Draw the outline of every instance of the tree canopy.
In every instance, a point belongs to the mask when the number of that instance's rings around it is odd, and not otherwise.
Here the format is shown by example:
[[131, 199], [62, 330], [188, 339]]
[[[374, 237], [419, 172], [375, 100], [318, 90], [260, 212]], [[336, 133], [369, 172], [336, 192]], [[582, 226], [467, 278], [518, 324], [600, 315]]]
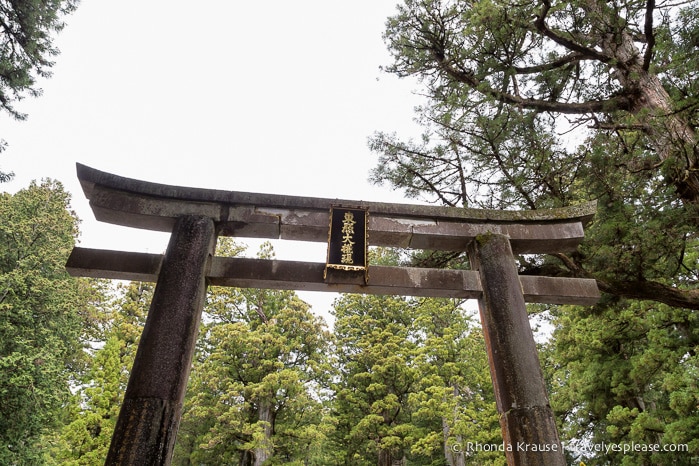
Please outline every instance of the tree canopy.
[[578, 254], [558, 255], [555, 260], [522, 262], [529, 273], [595, 277], [601, 289], [618, 296], [657, 300], [670, 305], [699, 309], [695, 260], [697, 217], [699, 202], [696, 132], [699, 96], [696, 77], [699, 22], [696, 2], [605, 2], [589, 0], [570, 2], [539, 2], [406, 0], [387, 24], [385, 39], [394, 58], [387, 70], [402, 76], [419, 76], [426, 103], [417, 110], [417, 119], [425, 128], [422, 139], [404, 141], [396, 134], [376, 133], [369, 144], [381, 156], [372, 177], [375, 182], [387, 182], [413, 196], [448, 205], [466, 205], [499, 208], [537, 208], [563, 206], [589, 200], [598, 201], [598, 215], [588, 230], [586, 243]]
[[8, 1], [2, 0], [0, 4], [0, 108], [16, 118], [23, 119], [27, 116], [14, 108], [14, 103], [28, 95], [37, 96], [41, 91], [36, 86], [37, 77], [50, 77], [50, 69], [53, 65], [52, 58], [58, 54], [58, 50], [53, 44], [54, 34], [62, 29], [65, 25], [63, 18], [76, 9], [79, 0], [53, 0], [49, 1], [31, 0]]
[[337, 376], [333, 389], [335, 396], [332, 404], [336, 427], [331, 437], [338, 453], [337, 464], [389, 466], [393, 464], [442, 464], [453, 466], [468, 464], [504, 464], [504, 455], [499, 452], [468, 451], [468, 443], [502, 444], [502, 440], [481, 330], [471, 319], [459, 300], [439, 299], [410, 299], [401, 297], [345, 295], [334, 303]]
[[[699, 408], [696, 386], [696, 361], [699, 339], [696, 311], [699, 307], [697, 222], [699, 205], [697, 161], [699, 2], [561, 1], [514, 2], [503, 0], [404, 0], [387, 23], [385, 40], [394, 58], [387, 71], [417, 78], [426, 103], [416, 109], [416, 119], [424, 129], [421, 139], [406, 139], [394, 133], [376, 132], [369, 145], [380, 157], [371, 179], [405, 191], [406, 195], [446, 205], [514, 209], [558, 207], [594, 200], [599, 208], [580, 249], [569, 254], [518, 257], [520, 273], [594, 278], [605, 295], [598, 305], [590, 308], [543, 306], [530, 309], [548, 318], [553, 331], [542, 358], [556, 417], [564, 441], [660, 444], [681, 443], [689, 446], [690, 454], [581, 455], [597, 464], [673, 464], [699, 452], [695, 437]], [[413, 259], [415, 264], [434, 263], [461, 268], [468, 259], [421, 254]]]
[[573, 125], [586, 125], [601, 132], [632, 132], [643, 136], [646, 148], [633, 168], [657, 171], [660, 167], [683, 200], [699, 201], [699, 178], [695, 172], [698, 154], [695, 130], [697, 117], [696, 50], [696, 2], [655, 2], [585, 0], [570, 2], [543, 0], [539, 2], [419, 0], [407, 0], [399, 8], [399, 14], [389, 20], [385, 39], [395, 59], [390, 71], [403, 75], [417, 74], [422, 78], [429, 96], [446, 104], [467, 101], [474, 112], [479, 109], [481, 116], [499, 116], [505, 106], [538, 113], [569, 115]]
[[40, 184], [35, 183], [13, 195], [0, 194], [0, 320], [0, 448], [0, 464], [39, 464], [42, 453], [41, 436], [46, 428], [54, 426], [59, 420], [62, 408], [70, 395], [70, 382], [81, 369], [83, 323], [89, 319], [86, 310], [92, 293], [83, 281], [68, 276], [64, 266], [77, 234], [77, 220], [68, 209], [69, 196], [59, 183], [48, 180]]
[[[59, 52], [53, 44], [55, 34], [65, 26], [64, 17], [76, 9], [80, 0], [0, 0], [0, 109], [14, 118], [22, 120], [28, 116], [15, 108], [16, 102], [28, 96], [37, 96], [41, 94], [41, 89], [37, 87], [37, 79], [51, 76], [50, 68], [55, 64], [52, 60]], [[13, 174], [0, 172], [0, 182], [7, 181]], [[0, 136], [0, 154], [5, 149], [6, 143]]]

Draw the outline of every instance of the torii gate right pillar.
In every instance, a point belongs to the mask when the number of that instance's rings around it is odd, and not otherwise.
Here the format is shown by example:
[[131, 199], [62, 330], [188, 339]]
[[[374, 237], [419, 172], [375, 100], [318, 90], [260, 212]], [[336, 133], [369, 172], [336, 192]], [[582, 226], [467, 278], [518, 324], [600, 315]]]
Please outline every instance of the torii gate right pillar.
[[507, 457], [508, 465], [533, 465], [562, 466], [566, 464], [553, 413], [550, 406], [535, 343], [528, 318], [521, 284], [519, 279], [511, 246], [508, 237], [500, 234], [486, 234], [476, 237], [468, 250], [472, 268], [478, 270], [483, 290], [479, 305], [491, 373]]

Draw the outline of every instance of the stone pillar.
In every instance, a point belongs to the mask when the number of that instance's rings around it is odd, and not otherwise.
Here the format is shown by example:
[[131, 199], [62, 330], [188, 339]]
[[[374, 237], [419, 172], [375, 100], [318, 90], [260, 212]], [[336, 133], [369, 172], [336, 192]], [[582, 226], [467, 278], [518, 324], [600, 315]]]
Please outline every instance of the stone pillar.
[[206, 276], [215, 245], [215, 231], [213, 221], [208, 217], [187, 216], [177, 219], [159, 274], [155, 290], [139, 345], [122, 406], [112, 439], [105, 465], [169, 465], [171, 460], [192, 360], [206, 291]]
[[469, 256], [473, 269], [478, 270], [483, 290], [479, 305], [491, 373], [505, 446], [508, 465], [530, 465], [565, 466], [565, 461], [552, 410], [549, 403], [535, 343], [529, 322], [522, 290], [508, 237], [498, 234], [487, 234], [476, 237], [469, 249]]

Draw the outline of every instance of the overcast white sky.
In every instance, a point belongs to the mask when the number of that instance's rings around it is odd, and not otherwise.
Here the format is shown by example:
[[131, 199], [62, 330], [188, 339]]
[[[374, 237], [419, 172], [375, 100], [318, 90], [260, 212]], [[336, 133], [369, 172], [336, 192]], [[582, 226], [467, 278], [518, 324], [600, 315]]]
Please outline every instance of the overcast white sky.
[[[325, 1], [317, 0], [252, 2], [208, 0], [195, 3], [176, 0], [105, 0], [83, 1], [56, 42], [62, 53], [56, 59], [52, 78], [41, 83], [44, 95], [19, 103], [18, 109], [29, 114], [29, 121], [16, 122], [0, 114], [0, 136], [11, 145], [0, 157], [0, 169], [16, 172], [14, 181], [0, 185], [0, 189], [13, 192], [27, 186], [30, 180], [48, 177], [60, 180], [73, 195], [73, 207], [83, 221], [81, 246], [163, 253], [169, 235], [96, 223], [75, 177], [75, 162], [124, 176], [161, 183], [220, 189], [361, 200], [405, 202], [398, 193], [368, 184], [368, 172], [375, 164], [375, 156], [369, 152], [366, 138], [378, 129], [415, 137], [419, 130], [412, 122], [412, 108], [420, 101], [412, 92], [417, 85], [380, 72], [379, 67], [391, 61], [381, 37], [387, 17], [395, 11], [396, 0]], [[326, 245], [275, 244], [279, 258], [324, 262]], [[346, 181], [338, 184], [338, 173]]]

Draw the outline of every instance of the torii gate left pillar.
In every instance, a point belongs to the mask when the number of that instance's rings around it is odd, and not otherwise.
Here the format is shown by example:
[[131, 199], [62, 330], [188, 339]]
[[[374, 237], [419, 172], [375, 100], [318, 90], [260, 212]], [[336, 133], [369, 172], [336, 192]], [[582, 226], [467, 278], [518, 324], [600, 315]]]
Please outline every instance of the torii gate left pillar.
[[172, 232], [166, 256], [74, 248], [66, 267], [73, 275], [158, 282], [155, 290], [106, 463], [110, 465], [170, 465], [207, 284], [224, 286], [478, 299], [503, 436], [508, 445], [507, 460], [510, 465], [565, 465], [524, 302], [593, 305], [600, 296], [594, 279], [517, 276], [513, 254], [566, 252], [574, 249], [584, 236], [583, 223], [590, 220], [595, 210], [594, 204], [547, 211], [510, 212], [359, 202], [371, 214], [365, 231], [375, 246], [468, 252], [474, 271], [371, 266], [369, 283], [365, 274], [323, 274], [327, 264], [317, 263], [214, 257], [216, 235], [328, 242], [330, 227], [328, 208], [333, 205], [349, 206], [358, 202], [188, 188], [150, 183], [120, 177], [78, 165], [78, 176], [97, 219], [121, 225]]
[[211, 217], [183, 216], [176, 221], [160, 270], [155, 290], [130, 376], [125, 396], [105, 464], [124, 465], [155, 465], [168, 464], [174, 447], [206, 292], [206, 278], [215, 246], [215, 228]]

